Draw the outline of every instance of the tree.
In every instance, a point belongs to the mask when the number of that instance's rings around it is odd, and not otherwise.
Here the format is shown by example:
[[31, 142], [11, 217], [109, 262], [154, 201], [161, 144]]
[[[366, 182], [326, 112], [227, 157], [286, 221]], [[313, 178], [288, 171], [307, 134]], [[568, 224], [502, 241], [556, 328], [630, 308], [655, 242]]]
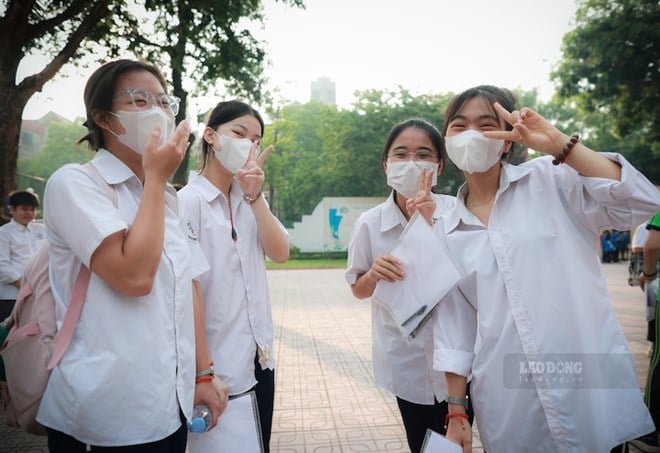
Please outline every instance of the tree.
[[[130, 47], [136, 54], [145, 56], [150, 61], [161, 62], [161, 66], [170, 68], [174, 94], [182, 99], [177, 123], [186, 117], [189, 91], [184, 87], [184, 76], [194, 83], [196, 94], [204, 94], [214, 89], [217, 81], [223, 81], [227, 92], [258, 103], [263, 99], [263, 68], [265, 53], [262, 46], [244, 26], [244, 20], [263, 22], [262, 0], [221, 1], [215, 0], [181, 0], [175, 1], [145, 0], [145, 8], [149, 13], [142, 22], [145, 27], [153, 27], [153, 32], [144, 33], [141, 26], [132, 32]], [[189, 155], [187, 151], [184, 161], [174, 176], [174, 182], [186, 183]], [[303, 7], [303, 0], [280, 0], [290, 5]]]
[[655, 0], [580, 0], [576, 15], [576, 28], [563, 37], [563, 58], [552, 76], [559, 84], [558, 95], [566, 99], [574, 99], [583, 110], [614, 119], [612, 134], [620, 139], [619, 149], [624, 148], [633, 164], [644, 169], [650, 179], [660, 182], [660, 28], [657, 21], [660, 16], [660, 4]]
[[[67, 63], [79, 63], [86, 55], [95, 54], [94, 64], [108, 56], [113, 57], [129, 48], [156, 64], [172, 68], [171, 78], [175, 94], [182, 98], [182, 107], [178, 121], [185, 117], [188, 92], [183, 87], [185, 77], [189, 77], [202, 91], [219, 80], [224, 81], [229, 92], [245, 96], [249, 99], [261, 100], [262, 92], [264, 51], [261, 46], [247, 30], [237, 28], [240, 18], [263, 20], [260, 0], [246, 0], [238, 2], [230, 0], [181, 0], [174, 2], [163, 0], [143, 0], [147, 13], [136, 17], [139, 5], [118, 0], [0, 0], [0, 116], [0, 199], [5, 201], [9, 192], [15, 188], [18, 147], [22, 114], [28, 100]], [[46, 55], [52, 58], [43, 70], [16, 83], [18, 65], [24, 57], [33, 53]], [[302, 6], [302, 0], [281, 0], [293, 5]], [[182, 179], [187, 169], [184, 163], [177, 178]]]
[[[117, 19], [125, 16], [124, 2], [113, 0], [52, 0], [48, 1], [23, 0], [0, 1], [0, 78], [0, 198], [3, 204], [10, 191], [16, 188], [15, 178], [16, 174], [19, 136], [23, 110], [28, 100], [68, 62], [81, 56], [88, 49], [82, 43], [87, 39], [104, 43], [102, 37], [106, 35], [111, 25], [108, 19], [113, 13]], [[43, 70], [25, 78], [17, 84], [17, 72], [19, 64], [25, 55], [34, 51], [51, 55], [52, 59]], [[113, 45], [108, 44], [108, 48], [113, 49]], [[131, 25], [128, 19], [124, 24]]]

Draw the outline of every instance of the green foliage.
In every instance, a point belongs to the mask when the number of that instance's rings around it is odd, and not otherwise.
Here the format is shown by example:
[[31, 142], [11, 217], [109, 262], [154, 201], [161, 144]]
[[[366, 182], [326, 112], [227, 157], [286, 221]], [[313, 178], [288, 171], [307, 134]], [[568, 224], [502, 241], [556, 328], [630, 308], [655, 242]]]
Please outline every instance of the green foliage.
[[[263, 22], [262, 0], [181, 0], [174, 2], [159, 0], [145, 0], [144, 5], [146, 12], [140, 21], [140, 26], [133, 28], [128, 36], [129, 49], [151, 62], [158, 62], [163, 68], [169, 68], [174, 94], [181, 99], [180, 111], [177, 116], [177, 123], [187, 117], [188, 89], [184, 86], [187, 81], [195, 94], [205, 94], [209, 92], [218, 92], [258, 103], [264, 99], [263, 87], [265, 80], [263, 74], [265, 55], [262, 42], [258, 41], [246, 27], [246, 21]], [[173, 178], [175, 182], [182, 183], [187, 180], [190, 148]], [[304, 7], [303, 0], [280, 0], [292, 6]]]
[[[393, 92], [372, 90], [358, 93], [354, 108], [350, 110], [338, 110], [334, 107], [312, 102], [304, 105], [298, 104], [287, 105], [274, 113], [275, 121], [266, 130], [263, 143], [275, 145], [276, 153], [267, 160], [264, 168], [267, 179], [267, 190], [273, 211], [289, 227], [304, 214], [309, 214], [324, 196], [385, 196], [389, 191], [380, 158], [389, 131], [396, 123], [412, 117], [424, 117], [441, 128], [443, 113], [451, 95], [428, 95], [414, 96], [404, 89]], [[447, 163], [447, 168], [440, 180], [439, 188], [445, 193], [453, 193], [462, 180], [454, 166]]]
[[563, 59], [551, 76], [559, 83], [558, 96], [566, 102], [575, 102], [577, 108], [604, 123], [591, 123], [598, 131], [599, 140], [607, 140], [611, 146], [603, 149], [613, 149], [624, 152], [634, 165], [643, 169], [650, 179], [660, 183], [660, 28], [657, 21], [660, 16], [660, 4], [655, 0], [581, 0], [576, 14], [576, 28], [563, 37]]
[[[18, 171], [24, 178], [24, 185], [33, 187], [42, 199], [45, 180], [56, 170], [67, 163], [84, 163], [90, 160], [92, 156], [86, 145], [76, 145], [77, 141], [86, 134], [86, 129], [80, 124], [61, 122], [53, 122], [48, 124], [47, 137], [43, 149], [33, 157], [18, 159]], [[44, 183], [40, 183], [43, 179]]]

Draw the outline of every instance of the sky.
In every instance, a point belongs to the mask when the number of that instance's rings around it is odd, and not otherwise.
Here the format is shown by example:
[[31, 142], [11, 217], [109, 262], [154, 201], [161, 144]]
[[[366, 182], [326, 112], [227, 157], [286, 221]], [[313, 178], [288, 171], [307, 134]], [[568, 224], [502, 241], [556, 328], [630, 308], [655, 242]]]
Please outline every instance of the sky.
[[[253, 27], [253, 35], [264, 42], [269, 62], [265, 72], [271, 89], [277, 88], [285, 100], [306, 103], [310, 98], [310, 83], [320, 77], [328, 77], [335, 82], [337, 103], [340, 108], [351, 108], [354, 91], [372, 89], [395, 90], [402, 86], [417, 95], [458, 92], [479, 84], [492, 84], [509, 88], [538, 89], [540, 98], [547, 101], [555, 90], [548, 76], [561, 58], [562, 37], [574, 27], [575, 0], [397, 0], [305, 0], [306, 9], [292, 8], [274, 0], [263, 0], [266, 19], [263, 27]], [[26, 106], [23, 117], [34, 120], [51, 110], [72, 120], [84, 114], [82, 94], [86, 79], [95, 67], [80, 72], [70, 68], [45, 85], [42, 93], [35, 94]], [[32, 55], [20, 63], [18, 80], [42, 68], [47, 61], [42, 57]], [[221, 98], [210, 96], [205, 107], [213, 106]]]

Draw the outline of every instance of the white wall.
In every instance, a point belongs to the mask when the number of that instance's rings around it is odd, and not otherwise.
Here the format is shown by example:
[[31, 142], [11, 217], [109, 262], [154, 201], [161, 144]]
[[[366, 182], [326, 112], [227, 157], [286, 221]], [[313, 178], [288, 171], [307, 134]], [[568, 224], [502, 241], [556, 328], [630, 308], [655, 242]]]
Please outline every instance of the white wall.
[[309, 215], [304, 215], [301, 222], [295, 222], [293, 228], [288, 230], [290, 243], [299, 248], [302, 252], [343, 251], [347, 250], [355, 222], [361, 213], [385, 201], [385, 197], [324, 197]]

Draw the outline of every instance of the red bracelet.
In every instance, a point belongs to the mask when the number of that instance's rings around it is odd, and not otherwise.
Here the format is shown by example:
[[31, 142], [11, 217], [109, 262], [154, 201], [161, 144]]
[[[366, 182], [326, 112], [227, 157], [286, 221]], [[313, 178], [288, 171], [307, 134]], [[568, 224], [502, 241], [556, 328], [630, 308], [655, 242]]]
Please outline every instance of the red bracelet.
[[444, 425], [444, 429], [447, 430], [448, 426], [448, 423], [451, 418], [458, 418], [461, 420], [462, 430], [465, 431], [465, 424], [463, 420], [468, 420], [469, 418], [467, 414], [457, 413], [448, 413], [445, 417]]
[[569, 141], [565, 144], [562, 150], [556, 157], [553, 161], [552, 160], [553, 165], [558, 165], [564, 162], [572, 150], [575, 145], [579, 142], [579, 135], [576, 133], [571, 136]]
[[196, 384], [198, 383], [207, 382], [211, 382], [213, 378], [213, 375], [203, 375], [205, 376], [197, 377], [196, 380]]

